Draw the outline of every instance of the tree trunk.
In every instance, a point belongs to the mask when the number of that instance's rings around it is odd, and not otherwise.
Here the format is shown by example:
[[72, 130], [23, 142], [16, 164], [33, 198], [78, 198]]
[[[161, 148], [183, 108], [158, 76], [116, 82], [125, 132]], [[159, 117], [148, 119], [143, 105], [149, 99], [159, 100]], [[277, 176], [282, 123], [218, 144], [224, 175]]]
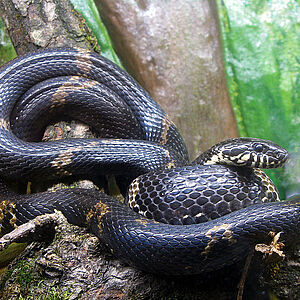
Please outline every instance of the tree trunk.
[[142, 1], [118, 0], [119, 1], [96, 0], [103, 20], [106, 24], [114, 45], [115, 49], [126, 69], [152, 96], [166, 111], [176, 125], [183, 136], [187, 145], [191, 158], [193, 158], [216, 143], [228, 138], [237, 137], [238, 133], [226, 83], [221, 43], [221, 38], [216, 1], [190, 0], [185, 1], [175, 0], [160, 1], [162, 0]]

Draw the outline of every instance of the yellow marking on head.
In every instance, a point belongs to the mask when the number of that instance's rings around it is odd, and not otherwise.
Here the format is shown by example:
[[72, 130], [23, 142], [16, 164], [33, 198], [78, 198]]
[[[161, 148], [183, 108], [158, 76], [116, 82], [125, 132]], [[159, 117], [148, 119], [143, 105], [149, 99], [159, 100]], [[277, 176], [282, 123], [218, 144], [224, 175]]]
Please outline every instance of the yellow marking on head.
[[94, 210], [92, 207], [88, 213], [87, 212], [86, 219], [86, 223], [88, 224], [94, 215]]
[[224, 158], [220, 156], [222, 155], [221, 154], [217, 155], [219, 154], [216, 154], [212, 155], [210, 159], [204, 162], [205, 165], [210, 165], [215, 164], [219, 162]]
[[249, 161], [250, 159], [250, 153], [244, 153], [246, 154], [242, 155], [242, 160], [245, 161]]
[[6, 130], [10, 129], [9, 128], [9, 123], [5, 120], [2, 118], [0, 120], [0, 127]]

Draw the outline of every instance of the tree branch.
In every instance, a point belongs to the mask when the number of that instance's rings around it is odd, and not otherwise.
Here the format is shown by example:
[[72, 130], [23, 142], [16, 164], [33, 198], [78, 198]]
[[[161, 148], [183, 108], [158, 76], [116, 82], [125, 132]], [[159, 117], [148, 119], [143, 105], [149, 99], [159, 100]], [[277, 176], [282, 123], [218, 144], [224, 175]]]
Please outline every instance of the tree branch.
[[19, 55], [42, 48], [61, 47], [78, 47], [93, 50], [99, 50], [96, 39], [80, 14], [76, 12], [69, 0], [49, 0], [45, 1], [37, 0], [30, 1], [18, 0], [2, 0], [2, 4], [0, 7], [0, 13], [11, 39], [17, 53]]

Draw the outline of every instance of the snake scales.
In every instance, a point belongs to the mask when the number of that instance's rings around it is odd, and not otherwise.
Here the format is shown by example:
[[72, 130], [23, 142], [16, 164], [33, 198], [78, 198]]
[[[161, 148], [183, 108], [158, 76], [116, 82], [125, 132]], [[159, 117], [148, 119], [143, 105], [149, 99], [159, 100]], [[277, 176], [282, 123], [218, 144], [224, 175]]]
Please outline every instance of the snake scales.
[[[62, 211], [70, 223], [87, 227], [109, 247], [117, 257], [129, 264], [146, 271], [167, 274], [192, 274], [216, 270], [243, 258], [254, 244], [270, 242], [269, 232], [282, 232], [281, 237], [285, 243], [299, 235], [300, 216], [300, 202], [278, 202], [278, 194], [272, 182], [259, 168], [281, 166], [286, 160], [288, 155], [284, 149], [270, 142], [256, 139], [234, 139], [221, 143], [204, 153], [189, 166], [187, 150], [180, 134], [161, 108], [128, 74], [101, 56], [77, 49], [52, 49], [29, 54], [12, 61], [2, 68], [0, 74], [0, 170], [1, 180], [0, 213], [1, 234], [5, 234], [17, 226], [41, 214], [52, 212], [56, 209]], [[74, 175], [91, 177], [112, 174], [134, 180], [129, 189], [127, 201], [133, 210], [109, 196], [98, 191], [75, 189], [26, 195], [18, 195], [6, 188], [4, 180], [34, 180], [41, 177], [55, 178]], [[94, 100], [88, 101], [87, 97], [98, 94], [102, 101], [99, 109], [108, 117], [95, 129], [103, 139], [80, 139], [38, 143], [45, 126], [53, 116], [64, 115], [66, 110], [71, 112], [73, 103], [78, 96], [72, 96], [72, 91], [77, 89], [83, 93], [72, 112], [79, 118], [93, 126], [96, 118], [89, 114], [88, 105], [94, 106]], [[106, 129], [100, 129], [109, 122]]]

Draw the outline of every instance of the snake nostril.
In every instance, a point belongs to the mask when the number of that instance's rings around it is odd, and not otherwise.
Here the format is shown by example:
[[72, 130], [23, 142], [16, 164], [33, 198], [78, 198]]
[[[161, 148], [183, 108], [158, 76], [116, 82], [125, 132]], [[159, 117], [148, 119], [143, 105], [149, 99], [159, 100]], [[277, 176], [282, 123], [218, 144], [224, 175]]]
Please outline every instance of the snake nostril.
[[286, 151], [282, 152], [284, 151], [277, 151], [274, 155], [274, 159], [277, 160], [280, 165], [284, 164], [289, 158], [289, 153]]
[[283, 154], [283, 160], [284, 162], [289, 160], [290, 158], [290, 154], [287, 152]]
[[276, 158], [280, 160], [284, 160], [286, 158], [287, 154], [283, 152], [277, 152], [275, 156]]
[[278, 160], [280, 160], [284, 158], [284, 155], [283, 157], [282, 153], [277, 152], [276, 154], [275, 152], [274, 158]]

